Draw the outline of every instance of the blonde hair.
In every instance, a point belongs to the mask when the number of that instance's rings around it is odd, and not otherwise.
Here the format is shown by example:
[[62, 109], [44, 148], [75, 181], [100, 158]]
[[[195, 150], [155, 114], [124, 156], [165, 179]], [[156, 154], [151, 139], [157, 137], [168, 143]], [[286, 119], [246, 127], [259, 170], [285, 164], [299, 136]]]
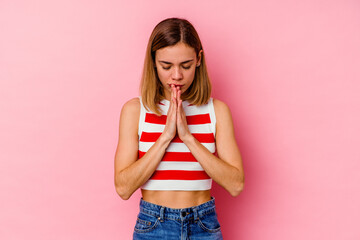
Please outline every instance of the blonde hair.
[[[165, 98], [163, 86], [158, 77], [155, 62], [155, 52], [160, 49], [168, 46], [172, 46], [180, 42], [182, 42], [195, 49], [196, 57], [203, 48], [199, 37], [195, 29], [191, 23], [185, 19], [175, 18], [168, 18], [157, 24], [153, 30], [149, 39], [146, 51], [143, 70], [140, 87], [140, 91], [143, 104], [148, 111], [151, 111], [158, 115], [162, 115], [160, 108], [157, 104], [158, 103]], [[211, 92], [211, 85], [207, 70], [205, 59], [204, 50], [202, 54], [200, 66], [196, 68], [193, 82], [187, 91], [182, 95], [182, 99], [190, 102], [188, 103], [199, 106], [207, 103], [210, 98]]]

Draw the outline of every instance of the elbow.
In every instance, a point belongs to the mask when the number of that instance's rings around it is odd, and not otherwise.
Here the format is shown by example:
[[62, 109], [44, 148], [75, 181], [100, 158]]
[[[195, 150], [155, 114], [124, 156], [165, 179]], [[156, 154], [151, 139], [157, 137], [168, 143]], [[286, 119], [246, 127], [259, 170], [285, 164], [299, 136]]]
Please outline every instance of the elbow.
[[125, 188], [120, 186], [116, 186], [116, 191], [119, 196], [124, 200], [128, 200], [131, 196], [131, 194], [129, 194], [129, 192], [125, 190]]
[[127, 185], [122, 184], [121, 182], [117, 181], [116, 177], [115, 180], [115, 188], [117, 193], [123, 200], [127, 200], [131, 197], [132, 193], [130, 193], [130, 192], [126, 186]]
[[239, 195], [243, 190], [244, 186], [244, 181], [243, 180], [239, 181], [236, 185], [235, 183], [234, 186], [232, 190], [230, 192], [231, 196], [235, 197]]
[[119, 196], [120, 196], [122, 200], [127, 200], [129, 199], [131, 195], [124, 190], [123, 188], [117, 187], [116, 186], [116, 191]]

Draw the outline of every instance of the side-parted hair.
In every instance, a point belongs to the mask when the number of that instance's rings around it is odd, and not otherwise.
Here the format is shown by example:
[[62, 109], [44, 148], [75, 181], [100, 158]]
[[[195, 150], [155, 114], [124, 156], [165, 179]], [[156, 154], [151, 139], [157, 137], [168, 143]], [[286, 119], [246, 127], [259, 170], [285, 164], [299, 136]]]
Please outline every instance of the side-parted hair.
[[[157, 104], [158, 103], [165, 98], [163, 85], [159, 79], [156, 68], [155, 59], [155, 52], [162, 48], [175, 45], [180, 42], [184, 43], [191, 47], [195, 50], [197, 58], [198, 60], [199, 53], [203, 48], [198, 34], [192, 24], [187, 19], [173, 18], [167, 18], [156, 25], [152, 32], [148, 42], [144, 63], [144, 66], [141, 80], [140, 89], [143, 104], [148, 111], [151, 111], [158, 115], [162, 115], [160, 108]], [[191, 104], [199, 106], [205, 104], [209, 101], [211, 94], [211, 85], [206, 66], [204, 51], [202, 51], [200, 66], [196, 67], [194, 80], [188, 89], [182, 95], [182, 99], [187, 101]]]

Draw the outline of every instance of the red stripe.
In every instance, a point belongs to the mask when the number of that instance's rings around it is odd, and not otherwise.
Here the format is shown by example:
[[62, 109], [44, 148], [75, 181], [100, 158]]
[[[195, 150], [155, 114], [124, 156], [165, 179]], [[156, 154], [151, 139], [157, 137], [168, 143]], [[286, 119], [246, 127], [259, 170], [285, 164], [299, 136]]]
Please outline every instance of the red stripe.
[[143, 142], [154, 142], [159, 138], [162, 133], [160, 132], [142, 132], [141, 135], [140, 141]]
[[143, 152], [139, 150], [138, 153], [138, 159], [142, 158], [145, 154], [147, 152]]
[[212, 133], [192, 133], [192, 134], [199, 142], [204, 143], [214, 143], [215, 141], [214, 134]]
[[190, 116], [186, 116], [187, 124], [189, 125], [204, 124], [211, 123], [210, 117], [208, 113], [206, 114], [202, 114]]
[[[203, 114], [188, 116], [186, 116], [187, 124], [190, 125], [204, 124], [211, 123], [210, 116], [208, 113], [207, 114]], [[155, 124], [160, 124], [165, 125], [166, 123], [167, 115], [156, 116], [158, 115], [151, 113], [146, 113], [145, 120], [145, 122]]]
[[193, 171], [175, 170], [156, 170], [150, 179], [155, 180], [197, 180], [210, 179], [210, 178], [206, 173], [205, 171]]
[[[192, 162], [197, 162], [196, 158], [193, 156], [191, 152], [165, 152], [164, 157], [163, 155], [162, 161], [175, 161]], [[144, 156], [146, 152], [139, 151], [138, 153], [139, 159], [143, 156]]]
[[[213, 133], [194, 133], [192, 134], [199, 142], [204, 143], [214, 143], [215, 141]], [[160, 132], [142, 132], [140, 140], [142, 142], [154, 142], [159, 138], [162, 133]], [[177, 134], [176, 135], [172, 140], [171, 142], [181, 143], [183, 142], [179, 137]]]
[[161, 124], [165, 125], [166, 123], [167, 115], [164, 115], [158, 116], [155, 114], [150, 113], [146, 113], [145, 120], [145, 122], [156, 124]]

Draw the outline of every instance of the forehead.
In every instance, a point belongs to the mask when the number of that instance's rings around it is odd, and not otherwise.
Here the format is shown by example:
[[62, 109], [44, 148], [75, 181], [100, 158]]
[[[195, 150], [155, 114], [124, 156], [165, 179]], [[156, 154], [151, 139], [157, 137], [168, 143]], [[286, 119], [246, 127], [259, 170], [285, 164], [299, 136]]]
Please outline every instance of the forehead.
[[177, 43], [176, 45], [165, 47], [160, 49], [156, 51], [155, 56], [156, 59], [159, 60], [171, 62], [180, 62], [186, 60], [188, 60], [195, 57], [196, 55], [194, 48], [191, 47], [183, 43]]

